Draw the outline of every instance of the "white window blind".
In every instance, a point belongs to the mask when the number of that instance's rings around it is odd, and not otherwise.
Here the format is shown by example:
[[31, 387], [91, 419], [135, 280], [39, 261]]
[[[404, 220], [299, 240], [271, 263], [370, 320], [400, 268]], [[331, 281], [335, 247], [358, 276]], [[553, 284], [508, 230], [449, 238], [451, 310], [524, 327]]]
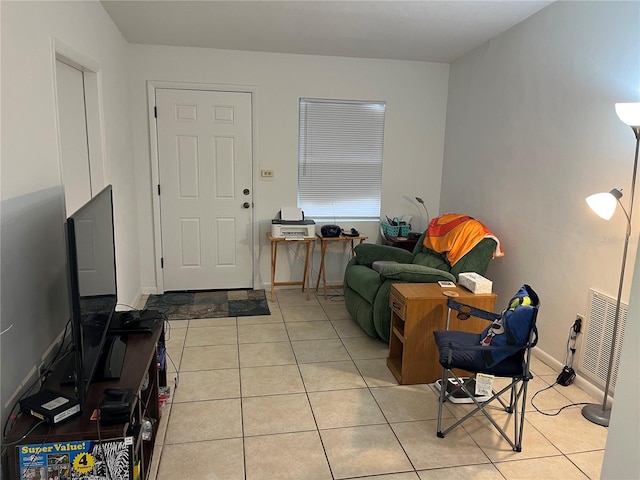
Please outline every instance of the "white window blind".
[[385, 106], [385, 102], [365, 102], [334, 100], [300, 99], [299, 122], [298, 197], [298, 207], [302, 209], [307, 217], [324, 218], [379, 218], [380, 212]]

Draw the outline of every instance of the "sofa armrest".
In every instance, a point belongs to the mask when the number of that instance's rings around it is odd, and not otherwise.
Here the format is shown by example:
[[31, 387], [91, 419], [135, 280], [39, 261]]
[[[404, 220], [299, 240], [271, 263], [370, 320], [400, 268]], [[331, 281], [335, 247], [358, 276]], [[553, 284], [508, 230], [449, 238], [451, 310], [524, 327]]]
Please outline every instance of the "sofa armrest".
[[455, 277], [448, 272], [434, 268], [411, 264], [396, 264], [383, 267], [380, 272], [380, 276], [386, 279], [409, 283], [433, 283], [439, 281], [456, 281]]
[[369, 243], [363, 243], [356, 246], [355, 249], [357, 264], [366, 266], [371, 268], [374, 261], [393, 261], [404, 264], [407, 263], [411, 263], [413, 257], [412, 253], [400, 248]]
[[358, 262], [356, 257], [352, 257], [348, 262], [345, 269], [345, 272], [351, 267], [354, 265], [358, 265]]

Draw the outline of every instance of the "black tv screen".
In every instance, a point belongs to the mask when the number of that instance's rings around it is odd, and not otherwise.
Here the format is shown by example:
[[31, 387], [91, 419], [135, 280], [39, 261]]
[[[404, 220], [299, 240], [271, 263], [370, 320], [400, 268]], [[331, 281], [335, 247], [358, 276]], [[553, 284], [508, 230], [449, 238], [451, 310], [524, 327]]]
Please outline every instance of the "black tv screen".
[[75, 381], [80, 405], [85, 403], [87, 389], [95, 374], [105, 341], [106, 335], [117, 301], [117, 295], [112, 190], [110, 184], [101, 191], [67, 219], [66, 226], [68, 254], [70, 303], [75, 356]]

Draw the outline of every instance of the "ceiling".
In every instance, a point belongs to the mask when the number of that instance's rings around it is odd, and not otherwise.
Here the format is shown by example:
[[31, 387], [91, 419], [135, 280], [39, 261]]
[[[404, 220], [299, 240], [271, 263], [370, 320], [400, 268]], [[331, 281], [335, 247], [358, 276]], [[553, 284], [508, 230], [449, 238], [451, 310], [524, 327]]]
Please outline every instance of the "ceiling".
[[432, 0], [404, 1], [400, 0], [370, 1], [366, 0], [332, 1], [286, 0], [232, 1], [102, 0], [102, 4], [128, 42], [139, 44], [151, 44], [286, 53], [440, 62], [449, 63], [486, 42], [550, 4], [552, 0], [514, 0], [504, 1], [482, 0]]

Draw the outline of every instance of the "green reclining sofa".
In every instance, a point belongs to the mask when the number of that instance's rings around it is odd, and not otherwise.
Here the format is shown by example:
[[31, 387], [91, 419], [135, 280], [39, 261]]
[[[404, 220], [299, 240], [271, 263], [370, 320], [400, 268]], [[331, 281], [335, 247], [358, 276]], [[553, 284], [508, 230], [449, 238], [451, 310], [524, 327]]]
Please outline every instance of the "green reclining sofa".
[[[417, 242], [413, 252], [394, 247], [367, 243], [360, 244], [355, 249], [356, 254], [347, 265], [344, 277], [344, 294], [346, 308], [350, 315], [369, 336], [389, 342], [391, 311], [389, 305], [389, 294], [392, 283], [430, 283], [445, 280], [457, 282], [459, 274], [463, 272], [473, 272], [484, 275], [496, 249], [497, 242], [490, 238], [484, 238], [478, 244], [451, 267], [445, 256], [423, 246], [424, 233]], [[377, 271], [372, 268], [375, 261], [398, 263], [384, 265]]]

